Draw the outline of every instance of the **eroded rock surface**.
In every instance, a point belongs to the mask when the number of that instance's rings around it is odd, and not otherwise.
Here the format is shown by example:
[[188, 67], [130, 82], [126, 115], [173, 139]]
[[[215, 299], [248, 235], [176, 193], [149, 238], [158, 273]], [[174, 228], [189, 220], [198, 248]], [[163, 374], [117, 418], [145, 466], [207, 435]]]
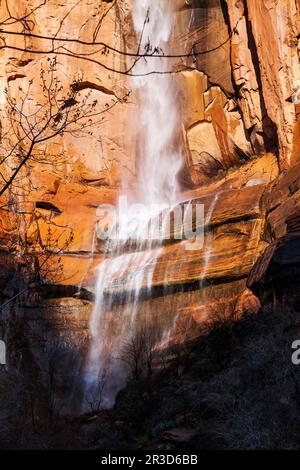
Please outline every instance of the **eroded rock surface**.
[[[197, 200], [204, 202], [206, 214], [216, 198], [207, 229], [205, 250], [185, 251], [184, 242], [169, 243], [164, 246], [154, 273], [155, 299], [144, 298], [140, 309], [155, 312], [163, 308], [166, 318], [191, 318], [195, 333], [202, 323], [218, 316], [221, 310], [225, 315], [240, 315], [258, 310], [259, 302], [246, 287], [247, 277], [259, 257], [247, 285], [263, 300], [265, 291], [269, 294], [276, 271], [279, 289], [287, 281], [297, 265], [299, 188], [300, 182], [299, 149], [299, 95], [300, 79], [299, 56], [299, 4], [297, 0], [268, 1], [224, 0], [175, 0], [174, 5], [175, 28], [169, 52], [182, 56], [172, 59], [170, 65], [180, 93], [176, 98], [181, 118], [181, 135], [184, 146], [184, 166], [182, 176], [182, 201]], [[70, 134], [59, 135], [39, 147], [23, 168], [14, 186], [1, 197], [0, 218], [0, 250], [2, 301], [6, 302], [19, 293], [27, 283], [35, 281], [38, 272], [44, 283], [52, 286], [52, 296], [71, 298], [82, 287], [93, 290], [99, 262], [103, 259], [102, 247], [94, 239], [97, 205], [114, 203], [119, 193], [121, 179], [125, 178], [131, 186], [135, 182], [137, 134], [133, 136], [128, 130], [128, 120], [134, 116], [137, 98], [132, 89], [131, 77], [127, 73], [133, 60], [122, 53], [136, 51], [137, 39], [132, 29], [131, 0], [114, 2], [87, 0], [78, 3], [48, 0], [40, 4], [20, 0], [16, 2], [1, 2], [0, 11], [2, 24], [1, 41], [6, 41], [0, 57], [1, 113], [2, 136], [7, 134], [9, 122], [4, 91], [8, 87], [13, 98], [29, 89], [28, 112], [44, 102], [39, 78], [42, 68], [47, 68], [53, 40], [59, 53], [55, 71], [63, 93], [67, 94], [75, 85], [97, 103], [97, 109], [106, 109], [104, 116], [91, 131], [78, 136]], [[79, 299], [55, 300], [50, 305], [48, 323], [65, 338], [67, 324], [72, 334], [72, 346], [87, 332], [87, 320], [92, 306]], [[29, 330], [45, 331], [40, 326], [49, 312], [39, 315], [36, 310], [24, 318]], [[3, 181], [9, 178], [22, 152], [0, 164]], [[163, 296], [161, 289], [165, 283], [173, 288]], [[26, 18], [15, 23], [11, 18]], [[59, 303], [62, 308], [53, 313]], [[118, 320], [118, 305], [114, 312]]]

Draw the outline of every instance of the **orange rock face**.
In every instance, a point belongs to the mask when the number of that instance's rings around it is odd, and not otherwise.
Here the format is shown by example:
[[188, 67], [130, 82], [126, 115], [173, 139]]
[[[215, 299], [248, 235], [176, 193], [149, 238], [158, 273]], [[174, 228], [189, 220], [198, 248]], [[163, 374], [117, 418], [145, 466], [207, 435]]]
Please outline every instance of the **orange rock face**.
[[[177, 55], [170, 64], [178, 89], [179, 134], [184, 144], [184, 159], [182, 201], [201, 200], [207, 212], [214, 198], [219, 195], [207, 229], [205, 248], [197, 251], [186, 251], [183, 242], [165, 244], [154, 272], [153, 283], [158, 290], [164, 285], [172, 286], [173, 292], [168, 293], [168, 315], [191, 316], [196, 325], [216, 315], [219, 310], [238, 315], [258, 309], [258, 303], [245, 288], [248, 275], [256, 260], [268, 244], [286, 235], [288, 217], [299, 204], [299, 110], [300, 94], [299, 39], [299, 2], [295, 0], [274, 1], [216, 0], [195, 1], [175, 0], [174, 6], [175, 25], [169, 53]], [[76, 106], [66, 99], [76, 86], [79, 92], [76, 98], [94, 103], [95, 120], [83, 119], [84, 128], [61, 133], [37, 146], [11, 187], [1, 196], [0, 219], [0, 247], [3, 272], [11, 268], [13, 259], [21, 272], [30, 263], [42, 269], [43, 281], [59, 286], [81, 286], [93, 290], [97, 266], [103, 257], [102, 246], [94, 238], [98, 204], [115, 204], [123, 178], [133, 187], [135, 183], [137, 132], [130, 131], [129, 120], [135, 115], [137, 100], [128, 71], [135, 60], [126, 54], [136, 51], [137, 41], [132, 26], [132, 0], [107, 1], [85, 0], [77, 3], [48, 0], [34, 8], [35, 2], [20, 0], [16, 2], [2, 2], [0, 7], [1, 39], [5, 45], [1, 50], [0, 84], [1, 156], [1, 187], [9, 178], [27, 149], [23, 140], [17, 141], [21, 126], [14, 130], [6, 89], [19, 106], [28, 117], [47, 105], [40, 75], [43, 69], [49, 83], [49, 58], [57, 57], [54, 71], [61, 107]], [[162, 309], [162, 295], [153, 299], [143, 299], [143, 308]], [[26, 22], [14, 22], [11, 18], [26, 18]], [[122, 289], [132, 288], [125, 280]], [[31, 127], [39, 124], [32, 118]]]
[[299, 39], [300, 17], [299, 2], [296, 0], [280, 2], [273, 1], [263, 2], [248, 2], [248, 19], [257, 50], [258, 64], [262, 89], [263, 97], [267, 114], [271, 122], [276, 126], [280, 157], [282, 167], [289, 167], [295, 163], [294, 152], [298, 152], [299, 157], [299, 149], [294, 148], [293, 132], [298, 118], [296, 108], [299, 98], [300, 76], [298, 43]]

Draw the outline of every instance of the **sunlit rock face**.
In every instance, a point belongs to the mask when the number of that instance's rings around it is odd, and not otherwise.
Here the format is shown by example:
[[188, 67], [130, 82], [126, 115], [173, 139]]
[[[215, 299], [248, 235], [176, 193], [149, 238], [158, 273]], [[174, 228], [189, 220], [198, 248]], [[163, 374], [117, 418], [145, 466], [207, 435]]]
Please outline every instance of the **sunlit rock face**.
[[[299, 13], [296, 1], [262, 3], [209, 0], [175, 0], [174, 5], [175, 24], [170, 47], [173, 54], [191, 53], [190, 57], [172, 58], [170, 68], [175, 71], [180, 95], [175, 97], [180, 101], [183, 139], [185, 146], [185, 167], [182, 173], [183, 185], [196, 188], [222, 178], [229, 169], [267, 151], [279, 152], [279, 161], [282, 168], [291, 165], [298, 159], [299, 126], [297, 122], [299, 85], [298, 40]], [[138, 132], [133, 136], [129, 131], [128, 120], [133, 119], [136, 100], [130, 77], [116, 72], [126, 71], [132, 62], [130, 58], [112, 51], [100, 51], [95, 56], [99, 64], [87, 60], [87, 54], [94, 53], [93, 41], [100, 41], [120, 51], [135, 51], [137, 40], [133, 29], [131, 0], [114, 2], [88, 0], [70, 5], [53, 0], [49, 0], [37, 8], [24, 0], [10, 5], [10, 14], [14, 17], [28, 16], [27, 27], [34, 36], [27, 37], [8, 35], [5, 40], [13, 49], [3, 49], [1, 54], [1, 88], [9, 87], [13, 96], [18, 96], [20, 86], [26, 90], [30, 80], [34, 81], [30, 90], [30, 106], [43, 101], [39, 81], [41, 66], [47, 67], [47, 55], [30, 51], [50, 51], [52, 46], [47, 37], [55, 37], [59, 54], [56, 69], [59, 82], [67, 93], [80, 73], [83, 87], [98, 103], [99, 109], [119, 100], [90, 131], [76, 137], [69, 134], [50, 140], [38, 149], [38, 155], [27, 163], [30, 182], [24, 177], [23, 183], [23, 198], [34, 202], [26, 205], [26, 225], [29, 229], [31, 242], [36, 240], [36, 218], [44, 234], [48, 229], [44, 216], [58, 217], [58, 222], [70, 226], [78, 243], [69, 249], [74, 253], [90, 251], [94, 224], [93, 212], [95, 203], [112, 201], [114, 188], [118, 188], [122, 177], [134, 184], [136, 168], [135, 161]], [[67, 187], [68, 207], [60, 208], [61, 214], [33, 207], [36, 202], [45, 200], [63, 206], [66, 183], [72, 185]], [[23, 26], [18, 23], [9, 24], [9, 13], [4, 2], [1, 7], [1, 18], [8, 23], [5, 30], [20, 32]], [[11, 170], [5, 165], [1, 165], [2, 175], [7, 176]], [[84, 211], [86, 206], [91, 215], [80, 217], [78, 212]], [[75, 42], [64, 43], [65, 38], [79, 40], [90, 45]], [[82, 55], [76, 58], [70, 56], [68, 51]], [[8, 127], [6, 120], [2, 119], [2, 128]], [[103, 187], [111, 191], [109, 197]], [[5, 106], [5, 98], [2, 93], [2, 101]], [[78, 213], [76, 223], [74, 213]], [[19, 51], [24, 47], [26, 52]]]
[[[202, 116], [198, 114], [197, 119], [187, 125], [187, 138], [191, 152], [192, 179], [198, 183], [203, 181], [205, 171], [210, 176], [217, 173], [220, 168], [227, 168], [243, 160], [266, 151], [279, 151], [279, 160], [282, 168], [292, 165], [297, 159], [299, 138], [298, 110], [299, 76], [298, 38], [299, 30], [299, 5], [295, 2], [268, 2], [222, 1], [204, 1], [178, 2], [179, 25], [182, 29], [186, 28], [186, 35], [182, 35], [182, 43], [188, 51], [194, 45], [195, 56], [187, 62], [203, 73], [191, 78], [185, 90], [195, 90], [195, 81], [198, 81], [197, 90], [203, 89], [203, 98], [196, 94]], [[203, 143], [207, 134], [211, 143], [208, 149]], [[212, 157], [216, 157], [217, 161], [212, 161]], [[196, 72], [189, 72], [193, 76]]]
[[[296, 162], [299, 155], [299, 148], [296, 142], [299, 137], [295, 128], [297, 124], [297, 106], [299, 102], [300, 71], [299, 64], [299, 1], [283, 2], [269, 1], [267, 2], [250, 2], [246, 11], [255, 43], [257, 48], [258, 64], [260, 72], [265, 107], [269, 118], [275, 125], [277, 129], [280, 161], [282, 168], [291, 166]], [[266, 60], [271, 56], [273, 60]]]
[[[181, 326], [188, 318], [192, 319], [193, 334], [198, 334], [202, 324], [223, 312], [238, 317], [248, 311], [257, 311], [259, 303], [246, 287], [247, 279], [253, 266], [268, 245], [280, 239], [280, 251], [287, 234], [287, 218], [298, 205], [299, 174], [298, 166], [300, 138], [299, 109], [300, 104], [299, 31], [299, 3], [295, 0], [269, 1], [203, 0], [173, 0], [174, 29], [170, 43], [170, 69], [178, 91], [175, 96], [180, 114], [180, 139], [184, 160], [180, 178], [182, 200], [202, 199], [207, 214], [214, 198], [218, 195], [207, 231], [207, 244], [204, 250], [186, 255], [180, 242], [164, 246], [153, 277], [155, 296], [143, 298], [138, 311], [141, 316], [145, 313], [163, 316], [169, 326], [176, 316], [179, 325], [173, 336], [179, 338]], [[114, 204], [120, 192], [121, 182], [126, 180], [129, 188], [135, 187], [137, 171], [136, 152], [139, 142], [139, 123], [136, 117], [137, 95], [132, 86], [131, 68], [134, 59], [118, 52], [136, 52], [138, 40], [133, 28], [132, 0], [64, 2], [53, 0], [39, 3], [20, 0], [10, 3], [10, 12], [3, 1], [0, 7], [1, 17], [7, 31], [23, 32], [25, 26], [29, 36], [11, 34], [4, 36], [8, 48], [2, 49], [0, 58], [1, 126], [3, 135], [8, 129], [4, 89], [9, 87], [12, 96], [17, 97], [30, 86], [28, 110], [33, 109], [44, 100], [40, 84], [41, 67], [47, 68], [53, 37], [58, 56], [55, 72], [63, 94], [67, 95], [80, 74], [81, 92], [97, 102], [98, 110], [109, 108], [90, 130], [79, 135], [65, 134], [44, 143], [23, 168], [17, 189], [1, 197], [1, 206], [13, 199], [13, 211], [0, 208], [0, 247], [2, 298], [3, 302], [17, 294], [28, 280], [28, 246], [34, 252], [42, 271], [43, 281], [53, 286], [46, 295], [56, 297], [50, 304], [47, 328], [52, 329], [67, 342], [66, 324], [71, 332], [70, 349], [84, 349], [88, 331], [88, 319], [92, 310], [91, 299], [71, 299], [83, 286], [90, 294], [94, 289], [98, 266], [103, 257], [103, 245], [95, 240], [96, 207], [101, 204]], [[46, 307], [40, 313], [34, 298], [22, 299], [21, 304], [33, 310], [23, 317], [29, 331], [42, 336], [47, 334], [41, 326], [48, 314]], [[250, 287], [269, 283], [268, 258], [261, 258], [264, 269], [260, 277], [252, 274]], [[16, 161], [2, 163], [0, 170], [8, 178]], [[121, 320], [121, 306], [117, 305], [107, 315], [113, 314], [116, 322]], [[9, 17], [26, 17], [26, 25], [9, 21]], [[113, 49], [104, 48], [96, 42], [105, 43]], [[162, 294], [165, 282], [170, 289]], [[260, 287], [253, 291], [262, 297]], [[124, 280], [123, 289], [131, 289]], [[36, 348], [36, 358], [41, 350]]]
[[[9, 35], [6, 42], [13, 48], [3, 50], [1, 58], [1, 87], [9, 85], [13, 95], [18, 95], [19, 87], [26, 89], [30, 80], [33, 81], [30, 92], [31, 106], [33, 110], [35, 103], [42, 104], [44, 100], [40, 84], [40, 71], [42, 65], [47, 71], [47, 60], [51, 55], [46, 55], [52, 48], [50, 38], [55, 38], [55, 47], [58, 51], [56, 70], [56, 77], [66, 94], [79, 75], [82, 77], [81, 87], [91, 94], [91, 98], [97, 100], [99, 109], [107, 104], [111, 105], [115, 98], [122, 100], [128, 91], [126, 87], [126, 77], [115, 73], [114, 70], [121, 70], [124, 65], [124, 56], [117, 56], [111, 51], [107, 54], [100, 51], [94, 63], [86, 60], [91, 50], [91, 46], [76, 42], [64, 42], [64, 39], [74, 39], [91, 44], [95, 41], [100, 41], [119, 50], [124, 50], [124, 35], [127, 30], [128, 2], [121, 2], [120, 7], [112, 8], [111, 2], [87, 0], [80, 2], [61, 2], [57, 0], [48, 0], [39, 4], [22, 0], [18, 2], [8, 2], [10, 9], [8, 13], [5, 3], [1, 4], [1, 20], [6, 20], [10, 15], [17, 18], [28, 15], [26, 25], [29, 37]], [[128, 153], [128, 135], [126, 131], [124, 112], [128, 115], [128, 105], [120, 102], [120, 106], [113, 107], [108, 113], [109, 118], [95, 126], [92, 131], [92, 135], [85, 133], [78, 138], [69, 135], [49, 141], [40, 151], [46, 154], [51, 164], [51, 172], [62, 178], [69, 178], [74, 181], [92, 183], [101, 185], [116, 186], [118, 181], [117, 162], [121, 162], [126, 166], [125, 160]], [[7, 21], [6, 30], [19, 32], [23, 30], [23, 24]], [[35, 164], [33, 169], [45, 171], [45, 166]], [[83, 55], [70, 58], [70, 53]], [[27, 52], [20, 52], [23, 47]]]

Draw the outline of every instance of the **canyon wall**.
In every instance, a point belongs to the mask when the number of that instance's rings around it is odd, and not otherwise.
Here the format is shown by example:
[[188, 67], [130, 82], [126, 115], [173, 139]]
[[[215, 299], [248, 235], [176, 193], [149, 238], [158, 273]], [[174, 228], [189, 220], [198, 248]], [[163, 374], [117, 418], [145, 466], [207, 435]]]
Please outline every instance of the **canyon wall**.
[[[163, 316], [168, 324], [180, 318], [178, 332], [187, 319], [192, 323], [192, 334], [197, 334], [203, 323], [222, 314], [239, 316], [246, 312], [259, 310], [259, 301], [249, 289], [262, 299], [259, 282], [269, 283], [270, 250], [283, 246], [297, 215], [299, 184], [300, 90], [299, 43], [300, 0], [175, 0], [174, 5], [175, 26], [170, 47], [170, 70], [178, 85], [178, 101], [181, 111], [185, 163], [181, 173], [182, 199], [188, 201], [194, 199], [204, 203], [206, 216], [214, 203], [212, 215], [206, 222], [206, 249], [186, 253], [180, 241], [164, 246], [154, 277], [154, 299], [145, 297], [140, 310]], [[21, 114], [12, 115], [7, 101], [9, 97], [26, 117], [32, 131], [38, 123], [33, 118], [37, 109], [48, 109], [49, 104], [41, 83], [41, 72], [46, 76], [47, 85], [52, 76], [57, 89], [55, 98], [64, 110], [73, 88], [80, 88], [76, 99], [87, 99], [94, 103], [95, 125], [86, 117], [80, 130], [62, 133], [36, 146], [12, 185], [1, 197], [0, 219], [1, 299], [7, 306], [1, 311], [5, 322], [10, 314], [10, 299], [16, 296], [24, 312], [26, 334], [36, 357], [41, 357], [37, 330], [44, 339], [48, 328], [61, 337], [66, 348], [71, 350], [86, 341], [97, 267], [103, 256], [103, 246], [95, 241], [94, 232], [98, 205], [115, 203], [122, 180], [135, 185], [137, 131], [130, 133], [128, 123], [135, 115], [136, 96], [131, 87], [135, 64], [138, 41], [132, 30], [131, 0], [33, 1], [1, 2], [1, 49], [0, 64], [2, 148], [1, 157], [1, 174], [3, 186], [26, 153], [26, 140], [20, 140], [17, 128]], [[37, 275], [46, 286], [42, 293], [34, 288]], [[48, 298], [45, 308], [39, 307], [41, 295]], [[115, 305], [113, 315], [120, 320], [120, 307]], [[258, 268], [248, 276], [261, 254]], [[166, 282], [170, 288], [161, 296]], [[54, 59], [51, 76], [49, 59]]]
[[[97, 101], [97, 112], [105, 111], [91, 128], [79, 133], [65, 133], [36, 146], [20, 177], [22, 189], [14, 198], [24, 214], [21, 224], [26, 226], [26, 242], [39, 248], [39, 244], [55, 245], [58, 237], [63, 254], [86, 255], [91, 251], [97, 205], [101, 203], [113, 203], [122, 178], [134, 185], [137, 135], [130, 133], [127, 123], [133, 115], [136, 98], [131, 87], [134, 59], [117, 51], [129, 53], [136, 52], [137, 39], [133, 33], [130, 0], [117, 2], [69, 1], [64, 5], [55, 0], [44, 2], [19, 2], [1, 6], [3, 48], [1, 52], [2, 132], [12, 133], [12, 124], [5, 112], [5, 89], [9, 89], [11, 97], [18, 97], [20, 107], [24, 91], [30, 87], [26, 102], [29, 111], [46, 104], [40, 81], [41, 68], [47, 69], [52, 50], [56, 51], [55, 77], [62, 89], [60, 101], [66, 96], [79, 76], [82, 93], [88, 92], [91, 99]], [[231, 168], [246, 165], [253, 158], [263, 158], [266, 152], [274, 153], [281, 171], [297, 162], [299, 150], [299, 59], [298, 55], [299, 5], [298, 1], [256, 2], [209, 0], [175, 1], [175, 26], [169, 53], [182, 56], [172, 59], [170, 67], [179, 85], [179, 100], [182, 111], [182, 126], [185, 145], [185, 167], [182, 172], [182, 182], [186, 189], [207, 186], [213, 181], [223, 179]], [[71, 284], [76, 284], [81, 273], [85, 273], [85, 264], [81, 259], [75, 262], [69, 257], [63, 264]], [[3, 178], [8, 178], [19, 157], [14, 155], [1, 164]], [[3, 214], [3, 249], [9, 232], [9, 221], [14, 215]], [[262, 182], [268, 183], [275, 173], [267, 167]], [[12, 138], [2, 146], [4, 155], [14, 143]], [[49, 226], [52, 233], [49, 241]], [[13, 20], [25, 17], [22, 21]]]

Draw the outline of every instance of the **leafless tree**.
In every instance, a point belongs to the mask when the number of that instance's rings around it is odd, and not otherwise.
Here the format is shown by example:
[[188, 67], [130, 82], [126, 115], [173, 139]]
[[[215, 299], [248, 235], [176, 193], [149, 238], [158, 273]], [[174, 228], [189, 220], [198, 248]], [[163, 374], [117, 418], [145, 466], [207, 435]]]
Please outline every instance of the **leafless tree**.
[[124, 342], [121, 354], [121, 359], [128, 367], [132, 378], [137, 381], [145, 377], [150, 380], [153, 373], [154, 363], [156, 356], [158, 342], [161, 338], [161, 329], [158, 323], [149, 323], [145, 322], [139, 326], [135, 332], [127, 339]]
[[[93, 98], [91, 89], [86, 89], [82, 76], [74, 77], [69, 89], [63, 87], [57, 74], [57, 57], [55, 56], [46, 60], [41, 66], [38, 99], [33, 99], [36, 95], [32, 92], [33, 83], [31, 79], [26, 87], [11, 88], [9, 81], [5, 93], [5, 100], [0, 108], [0, 116], [3, 126], [0, 144], [0, 197], [2, 196], [0, 211], [7, 214], [14, 228], [14, 234], [11, 238], [12, 249], [22, 262], [21, 269], [26, 271], [24, 278], [29, 277], [36, 282], [40, 279], [45, 278], [50, 269], [55, 272], [56, 277], [60, 275], [61, 269], [59, 254], [67, 248], [72, 241], [73, 235], [72, 230], [67, 227], [60, 227], [58, 231], [51, 217], [47, 216], [40, 211], [39, 215], [31, 206], [36, 204], [32, 202], [32, 196], [34, 189], [31, 177], [31, 163], [50, 164], [55, 168], [62, 164], [63, 156], [47, 156], [46, 162], [44, 144], [69, 134], [76, 139], [93, 133], [93, 127], [103, 122], [105, 114], [113, 108], [120, 102], [127, 99], [128, 93], [121, 98], [113, 96], [103, 105]], [[36, 240], [28, 240], [28, 232], [29, 226], [36, 227]], [[40, 233], [40, 222], [48, 226], [47, 236], [42, 237]], [[54, 267], [52, 262], [54, 254], [57, 259]], [[58, 209], [53, 206], [54, 213]]]
[[0, 112], [9, 124], [2, 136], [0, 150], [0, 168], [2, 168], [1, 177], [4, 183], [0, 191], [1, 197], [13, 183], [18, 184], [18, 176], [28, 160], [39, 156], [38, 151], [45, 142], [52, 140], [67, 133], [75, 137], [80, 137], [85, 133], [92, 133], [92, 128], [103, 121], [103, 114], [115, 106], [121, 100], [115, 97], [103, 107], [99, 107], [97, 100], [91, 98], [91, 91], [82, 90], [82, 77], [76, 77], [71, 85], [70, 90], [65, 91], [56, 73], [57, 57], [48, 58], [47, 67], [42, 65], [40, 72], [41, 99], [33, 105], [30, 93], [33, 81], [29, 81], [28, 87], [24, 90], [20, 85], [18, 89], [18, 96], [13, 96], [9, 84], [6, 90], [6, 102]]
[[98, 413], [100, 412], [102, 408], [104, 392], [106, 384], [106, 381], [107, 371], [104, 369], [100, 375], [99, 375], [96, 383], [93, 389], [90, 393], [86, 400], [87, 403], [91, 412], [94, 413]]

